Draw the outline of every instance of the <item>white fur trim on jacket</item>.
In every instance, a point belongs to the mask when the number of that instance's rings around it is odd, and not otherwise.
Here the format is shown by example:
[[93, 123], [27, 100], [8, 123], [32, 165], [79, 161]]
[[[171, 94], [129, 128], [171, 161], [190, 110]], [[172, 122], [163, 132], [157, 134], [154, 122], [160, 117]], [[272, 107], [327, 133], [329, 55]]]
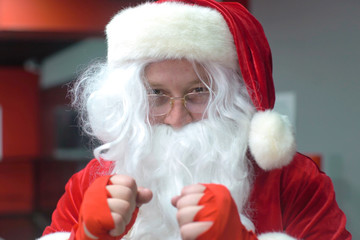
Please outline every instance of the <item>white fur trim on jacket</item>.
[[166, 2], [164, 3], [146, 3], [132, 8], [128, 8], [115, 15], [106, 27], [106, 31], [108, 47], [108, 62], [114, 64], [135, 60], [147, 59], [156, 60], [185, 58], [198, 61], [215, 61], [234, 69], [238, 69], [238, 63], [236, 50], [232, 36], [225, 20], [219, 12], [210, 8], [176, 2]]
[[295, 137], [294, 136], [292, 127], [287, 117], [279, 114], [271, 110], [256, 112], [251, 121], [249, 137], [249, 146], [251, 153], [254, 157], [255, 160], [260, 167], [265, 170], [270, 170], [280, 168], [290, 163], [296, 151]]
[[[258, 236], [257, 236], [259, 240], [296, 240], [296, 239], [284, 233], [272, 232], [274, 233], [265, 233]], [[68, 240], [70, 236], [70, 232], [58, 232], [50, 234], [41, 237], [36, 240]]]
[[70, 234], [72, 233], [69, 232], [55, 232], [57, 233], [52, 233], [41, 237], [36, 240], [68, 240], [70, 238]]
[[296, 240], [296, 238], [294, 238], [284, 233], [278, 232], [270, 232], [272, 233], [267, 233], [261, 234], [257, 236], [258, 240]]

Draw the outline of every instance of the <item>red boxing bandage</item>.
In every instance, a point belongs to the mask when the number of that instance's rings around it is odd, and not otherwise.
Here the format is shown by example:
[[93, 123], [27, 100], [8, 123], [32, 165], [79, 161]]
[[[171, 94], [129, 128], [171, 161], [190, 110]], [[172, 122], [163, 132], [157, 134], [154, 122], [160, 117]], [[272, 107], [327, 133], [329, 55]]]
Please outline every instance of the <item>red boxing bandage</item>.
[[117, 240], [122, 238], [130, 229], [134, 223], [136, 219], [138, 211], [138, 208], [136, 208], [133, 214], [130, 223], [126, 227], [125, 231], [122, 235], [117, 237], [113, 237], [109, 235], [109, 231], [115, 228], [114, 222], [111, 213], [110, 209], [108, 205], [107, 198], [111, 197], [106, 188], [107, 185], [111, 184], [110, 180], [111, 176], [103, 176], [96, 179], [87, 190], [84, 195], [84, 198], [80, 210], [79, 217], [79, 221], [78, 225], [74, 227], [73, 231], [69, 240], [95, 240], [87, 236], [84, 230], [84, 225], [91, 234], [102, 240]]
[[212, 221], [213, 225], [205, 232], [198, 237], [197, 236], [197, 240], [257, 240], [256, 236], [253, 232], [246, 229], [241, 222], [237, 209], [237, 207], [230, 193], [226, 187], [222, 185], [214, 184], [203, 184], [206, 188], [204, 192], [204, 196], [199, 201], [198, 205], [203, 205], [204, 207], [198, 212], [194, 218], [194, 221]]

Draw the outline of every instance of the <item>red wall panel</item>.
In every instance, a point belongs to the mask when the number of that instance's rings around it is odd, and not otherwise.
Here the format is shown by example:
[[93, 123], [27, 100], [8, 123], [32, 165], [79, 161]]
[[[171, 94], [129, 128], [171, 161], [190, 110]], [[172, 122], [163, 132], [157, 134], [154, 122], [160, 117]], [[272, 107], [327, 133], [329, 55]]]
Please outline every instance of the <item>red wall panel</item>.
[[2, 109], [2, 130], [3, 158], [5, 159], [9, 157], [33, 157], [38, 156], [39, 152], [39, 100], [38, 77], [37, 75], [27, 72], [21, 68], [17, 68], [0, 68], [0, 105]]
[[12, 160], [14, 161], [1, 162], [0, 165], [0, 214], [28, 213], [29, 213], [33, 210], [34, 188], [33, 165], [31, 161], [26, 161]]
[[3, 158], [0, 162], [0, 214], [29, 213], [33, 210], [33, 198], [34, 187], [33, 164], [32, 159], [39, 156], [39, 99], [38, 76], [28, 72], [19, 67], [14, 67], [4, 68], [0, 68], [0, 105], [2, 109], [2, 142]]

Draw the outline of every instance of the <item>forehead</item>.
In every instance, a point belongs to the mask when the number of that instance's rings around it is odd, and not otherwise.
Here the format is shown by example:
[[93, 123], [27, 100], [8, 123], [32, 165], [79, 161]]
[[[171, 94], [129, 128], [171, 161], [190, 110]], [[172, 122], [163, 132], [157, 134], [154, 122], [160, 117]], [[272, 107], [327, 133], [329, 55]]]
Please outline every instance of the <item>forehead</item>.
[[[147, 82], [151, 85], [178, 85], [178, 86], [195, 83], [193, 82], [199, 83], [201, 77], [203, 80], [204, 72], [205, 72], [202, 66], [198, 64], [194, 64], [192, 63], [186, 60], [166, 60], [158, 62], [150, 63], [145, 69], [145, 74]], [[194, 65], [195, 65], [196, 70], [194, 69]]]

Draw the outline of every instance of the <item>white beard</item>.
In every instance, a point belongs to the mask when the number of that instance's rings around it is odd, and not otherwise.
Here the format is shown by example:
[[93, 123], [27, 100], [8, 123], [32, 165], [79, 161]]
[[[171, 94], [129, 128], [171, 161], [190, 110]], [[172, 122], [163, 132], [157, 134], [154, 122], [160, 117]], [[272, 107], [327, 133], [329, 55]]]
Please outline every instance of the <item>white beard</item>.
[[[154, 127], [151, 143], [148, 144], [148, 155], [136, 162], [116, 161], [113, 173], [131, 175], [136, 181], [138, 186], [149, 188], [153, 193], [153, 198], [149, 203], [142, 206], [133, 229], [123, 239], [150, 240], [168, 240], [181, 239], [178, 224], [176, 220], [176, 208], [171, 205], [171, 198], [179, 194], [184, 186], [196, 183], [217, 183], [225, 185], [230, 191], [237, 205], [239, 213], [245, 213], [245, 204], [249, 196], [251, 179], [251, 171], [246, 156], [248, 123], [239, 124], [219, 122], [211, 124], [210, 120], [205, 120], [187, 125], [180, 130], [174, 130], [170, 127], [163, 125]], [[135, 169], [131, 172], [123, 169]]]

